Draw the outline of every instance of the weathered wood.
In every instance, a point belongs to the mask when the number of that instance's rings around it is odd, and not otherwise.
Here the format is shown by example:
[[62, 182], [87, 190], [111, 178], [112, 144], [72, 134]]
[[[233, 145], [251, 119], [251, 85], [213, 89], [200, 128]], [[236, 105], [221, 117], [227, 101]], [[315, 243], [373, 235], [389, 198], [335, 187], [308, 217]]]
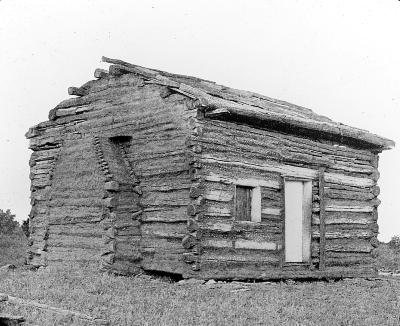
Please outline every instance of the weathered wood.
[[88, 94], [88, 90], [84, 88], [73, 87], [69, 87], [68, 90], [68, 94], [70, 95], [83, 96]]
[[[325, 191], [326, 198], [327, 197], [333, 199], [344, 199], [353, 200], [366, 201], [374, 199], [377, 195], [375, 193], [371, 192], [351, 191], [341, 190], [329, 189], [328, 187]], [[375, 191], [377, 190], [372, 190]]]
[[108, 71], [103, 69], [97, 68], [94, 72], [94, 77], [97, 78], [104, 78], [108, 76]]
[[210, 172], [205, 176], [205, 180], [211, 182], [217, 182], [227, 184], [239, 184], [245, 186], [255, 186], [253, 187], [259, 186], [263, 187], [276, 189], [280, 189], [280, 183], [274, 180], [257, 179], [253, 178], [231, 178], [227, 176], [216, 175], [215, 173]]
[[[0, 316], [0, 325], [7, 326], [14, 326], [23, 325], [25, 321], [25, 318], [21, 316], [17, 316], [1, 313]], [[4, 301], [8, 299], [7, 297], [2, 297], [1, 301], [5, 300]]]
[[336, 252], [327, 252], [326, 257], [325, 266], [343, 266], [366, 265], [373, 265], [375, 259], [368, 253], [362, 252], [358, 253], [350, 252], [352, 253]]
[[[294, 177], [313, 181], [312, 247], [314, 258], [318, 259], [321, 247], [316, 245], [323, 236], [321, 225], [325, 224], [326, 252], [326, 270], [332, 265], [367, 264], [369, 258], [357, 253], [368, 253], [377, 236], [376, 213], [378, 189], [377, 153], [389, 143], [368, 133], [337, 124], [306, 109], [249, 92], [239, 91], [190, 77], [175, 75], [130, 64], [119, 60], [103, 58], [111, 64], [109, 71], [95, 70], [96, 79], [68, 91], [79, 98], [65, 100], [49, 112], [51, 121], [37, 125], [28, 132], [31, 148], [35, 151], [30, 160], [32, 185], [32, 232], [30, 249], [31, 261], [35, 263], [73, 261], [101, 263], [102, 269], [123, 274], [136, 273], [141, 269], [211, 276], [209, 266], [215, 266], [215, 275], [246, 275], [257, 278], [294, 275], [311, 266], [286, 267], [279, 259], [279, 252], [283, 252], [284, 195], [282, 177]], [[246, 197], [248, 204], [236, 208], [248, 222], [235, 220], [235, 191], [239, 187], [249, 187]], [[320, 166], [325, 167], [325, 187], [318, 188]], [[260, 208], [256, 219], [251, 216], [251, 206]], [[221, 121], [210, 119], [206, 116], [218, 115]], [[244, 123], [242, 116], [252, 118]], [[236, 192], [236, 205], [241, 193]], [[264, 274], [270, 268], [274, 273]], [[277, 273], [280, 263], [282, 274]]]
[[288, 125], [305, 130], [319, 130], [320, 135], [325, 135], [328, 139], [330, 135], [341, 136], [342, 143], [348, 139], [352, 140], [356, 139], [358, 143], [363, 143], [365, 147], [366, 143], [379, 148], [388, 149], [392, 148], [395, 143], [389, 140], [377, 137], [364, 131], [358, 130], [354, 132], [352, 128], [342, 125], [336, 125], [323, 122], [312, 121], [311, 119], [299, 119], [296, 117], [288, 115], [281, 115], [272, 112], [240, 104], [233, 104], [226, 101], [224, 104], [220, 103], [221, 101], [213, 98], [210, 104], [211, 110], [207, 112], [207, 116], [212, 118], [213, 110], [221, 117], [221, 114], [216, 107], [220, 107], [224, 105], [222, 115], [228, 115], [247, 119], [260, 121], [260, 123], [270, 121], [277, 123], [279, 125]]
[[[368, 225], [367, 226], [359, 225], [345, 225], [347, 226], [341, 225], [326, 225], [325, 238], [328, 239], [344, 239], [351, 238], [368, 239], [374, 236], [377, 232], [376, 227]], [[320, 238], [320, 234], [319, 225], [316, 229], [313, 225], [312, 230], [312, 238]]]
[[63, 263], [78, 262], [96, 262], [100, 259], [101, 250], [96, 249], [82, 248], [58, 247], [48, 246], [47, 251], [47, 261], [58, 261]]
[[94, 249], [101, 249], [103, 244], [102, 238], [98, 237], [89, 237], [79, 236], [74, 234], [68, 235], [63, 235], [57, 234], [50, 232], [47, 243], [48, 246], [53, 247], [75, 248]]
[[235, 219], [239, 221], [251, 221], [251, 209], [252, 211], [251, 202], [251, 188], [248, 187], [236, 186], [235, 199]]
[[39, 303], [35, 301], [29, 300], [5, 294], [6, 293], [0, 293], [0, 296], [5, 297], [7, 301], [13, 304], [31, 307], [56, 313], [64, 315], [73, 316], [86, 321], [87, 322], [92, 322], [97, 324], [95, 325], [108, 325], [108, 322], [105, 320], [93, 317], [76, 311], [68, 310], [51, 306], [46, 304]]
[[[317, 179], [318, 173], [316, 170], [305, 168], [280, 164], [274, 163], [273, 162], [269, 163], [263, 162], [265, 163], [255, 164], [246, 162], [232, 161], [227, 161], [220, 158], [215, 155], [203, 155], [201, 160], [199, 161], [207, 163], [218, 163], [222, 164], [226, 166], [231, 166], [244, 167], [249, 169], [266, 171], [279, 173], [286, 176], [304, 178], [313, 179]], [[375, 181], [371, 179], [367, 178], [363, 178], [347, 176], [334, 173], [326, 173], [325, 176], [326, 180], [330, 182], [340, 182], [344, 184], [352, 185], [362, 187], [370, 187], [375, 185]]]
[[204, 262], [215, 261], [227, 262], [256, 263], [264, 264], [267, 266], [276, 266], [279, 261], [279, 256], [275, 251], [261, 250], [256, 251], [254, 250], [249, 250], [245, 248], [230, 249], [218, 248], [220, 249], [206, 250], [202, 253], [201, 258]]
[[241, 249], [245, 249], [264, 250], [275, 250], [279, 249], [279, 247], [276, 243], [272, 242], [262, 242], [247, 240], [246, 240], [239, 239], [235, 241], [235, 248]]
[[[360, 252], [369, 253], [372, 251], [373, 247], [370, 242], [370, 241], [362, 239], [347, 239], [349, 240], [341, 239], [327, 239], [325, 245], [325, 252], [353, 252], [357, 253]], [[312, 242], [312, 257], [319, 257], [320, 251], [320, 247], [319, 243], [315, 241], [316, 242]]]
[[320, 168], [319, 173], [319, 191], [320, 209], [319, 213], [320, 227], [320, 238], [319, 247], [320, 245], [319, 252], [320, 252], [319, 259], [319, 267], [320, 271], [325, 269], [325, 264], [326, 248], [325, 250], [326, 242], [326, 229], [325, 222], [326, 218], [325, 207], [326, 203], [325, 202], [325, 170], [324, 168]]
[[186, 213], [186, 206], [178, 207], [165, 207], [161, 206], [159, 207], [149, 207], [145, 208], [141, 219], [144, 222], [186, 222], [187, 218]]
[[219, 139], [225, 135], [230, 139], [236, 139], [242, 141], [252, 142], [252, 146], [254, 146], [254, 142], [261, 139], [265, 139], [268, 141], [263, 143], [263, 146], [267, 146], [270, 144], [275, 148], [284, 148], [290, 151], [301, 153], [314, 153], [319, 156], [332, 156], [336, 161], [341, 159], [346, 161], [368, 163], [376, 160], [375, 155], [368, 151], [345, 146], [335, 146], [334, 142], [326, 141], [320, 139], [314, 140], [308, 138], [298, 137], [295, 135], [282, 135], [281, 133], [249, 126], [244, 124], [240, 124], [227, 121], [208, 120], [203, 122], [198, 120], [197, 124], [202, 128], [203, 134], [208, 133], [210, 138]]
[[[363, 224], [365, 225], [373, 223], [376, 221], [373, 214], [371, 213], [337, 212], [325, 212], [325, 225], [332, 224]], [[320, 225], [320, 218], [318, 213], [312, 214], [312, 225]]]

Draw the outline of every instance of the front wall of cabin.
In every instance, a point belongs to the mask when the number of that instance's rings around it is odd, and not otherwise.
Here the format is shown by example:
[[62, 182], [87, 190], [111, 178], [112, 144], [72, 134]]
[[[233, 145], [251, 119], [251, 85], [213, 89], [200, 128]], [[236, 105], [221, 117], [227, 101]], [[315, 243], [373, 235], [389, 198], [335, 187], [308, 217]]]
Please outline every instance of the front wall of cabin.
[[[201, 278], [280, 278], [335, 277], [369, 275], [374, 273], [372, 251], [377, 242], [377, 210], [379, 189], [376, 185], [377, 177], [377, 155], [369, 151], [341, 146], [334, 144], [256, 128], [232, 122], [207, 119], [199, 119], [191, 142], [193, 153], [191, 175], [193, 183], [191, 194], [191, 204], [188, 209], [189, 229], [187, 237], [185, 259], [194, 272], [190, 275]], [[312, 181], [312, 205], [310, 222], [311, 236], [310, 260], [304, 264], [284, 264], [284, 231], [285, 225], [284, 178], [298, 178]], [[235, 185], [248, 185], [259, 186], [261, 191], [261, 220], [257, 222], [241, 222], [235, 215]]]

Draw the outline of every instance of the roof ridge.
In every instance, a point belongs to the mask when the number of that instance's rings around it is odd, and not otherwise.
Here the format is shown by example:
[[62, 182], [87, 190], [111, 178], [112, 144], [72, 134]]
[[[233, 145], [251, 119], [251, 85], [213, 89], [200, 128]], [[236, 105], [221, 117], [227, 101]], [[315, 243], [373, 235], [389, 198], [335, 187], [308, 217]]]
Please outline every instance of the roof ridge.
[[[147, 68], [124, 61], [103, 56], [102, 61], [110, 64], [108, 72], [96, 68], [95, 77], [100, 79], [132, 73], [138, 76], [144, 84], [148, 83], [160, 84], [186, 96], [199, 101], [198, 105], [205, 107], [206, 115], [216, 117], [227, 116], [231, 117], [236, 116], [245, 117], [248, 121], [252, 120], [264, 124], [271, 121], [272, 125], [288, 126], [293, 129], [293, 133], [303, 130], [315, 131], [321, 134], [330, 135], [328, 139], [335, 139], [331, 136], [338, 137], [340, 142], [347, 138], [379, 150], [389, 149], [396, 145], [393, 141], [361, 129], [349, 126], [342, 123], [333, 121], [327, 117], [320, 115], [309, 109], [288, 102], [275, 99], [252, 92], [240, 90], [217, 84], [207, 80], [195, 77], [170, 73], [160, 70]], [[81, 97], [67, 100], [62, 102], [51, 111], [49, 116], [51, 120], [57, 116], [56, 112], [60, 109], [66, 109], [74, 106], [85, 105], [90, 99], [90, 81], [79, 88], [72, 87], [68, 89], [70, 95], [76, 95]], [[69, 115], [69, 111], [62, 113]]]

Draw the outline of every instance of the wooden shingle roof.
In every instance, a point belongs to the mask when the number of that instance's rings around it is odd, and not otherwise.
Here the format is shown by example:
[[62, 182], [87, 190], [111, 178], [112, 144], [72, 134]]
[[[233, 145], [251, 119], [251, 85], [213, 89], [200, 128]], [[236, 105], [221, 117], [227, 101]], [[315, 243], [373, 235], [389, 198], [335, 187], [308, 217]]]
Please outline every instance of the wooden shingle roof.
[[206, 115], [215, 117], [234, 116], [246, 118], [250, 121], [257, 121], [260, 123], [291, 126], [295, 134], [297, 130], [302, 130], [306, 129], [325, 134], [330, 134], [332, 139], [336, 138], [340, 143], [343, 138], [349, 138], [367, 144], [382, 150], [392, 148], [395, 144], [393, 141], [358, 128], [348, 126], [341, 123], [335, 122], [325, 116], [319, 115], [309, 109], [283, 101], [275, 99], [252, 92], [239, 90], [224, 86], [205, 80], [198, 78], [168, 73], [158, 70], [150, 69], [135, 65], [119, 60], [103, 57], [103, 61], [111, 64], [110, 68], [112, 72], [118, 70], [122, 72], [139, 74], [150, 81], [157, 82], [168, 86], [184, 94], [197, 99], [205, 106], [206, 111]]
[[[393, 141], [361, 129], [352, 127], [333, 121], [325, 116], [319, 115], [309, 109], [303, 107], [248, 91], [238, 90], [199, 78], [175, 74], [143, 67], [119, 60], [103, 57], [102, 60], [110, 64], [109, 71], [99, 69], [94, 73], [98, 79], [110, 75], [119, 75], [131, 73], [138, 75], [147, 83], [160, 84], [168, 87], [173, 91], [198, 100], [199, 106], [203, 107], [206, 116], [221, 119], [232, 119], [244, 122], [282, 130], [293, 134], [310, 133], [315, 137], [324, 137], [339, 143], [351, 143], [378, 151], [393, 148], [395, 144]], [[84, 85], [80, 88], [69, 88], [70, 95], [84, 95]], [[59, 104], [53, 111], [68, 106], [68, 100]]]

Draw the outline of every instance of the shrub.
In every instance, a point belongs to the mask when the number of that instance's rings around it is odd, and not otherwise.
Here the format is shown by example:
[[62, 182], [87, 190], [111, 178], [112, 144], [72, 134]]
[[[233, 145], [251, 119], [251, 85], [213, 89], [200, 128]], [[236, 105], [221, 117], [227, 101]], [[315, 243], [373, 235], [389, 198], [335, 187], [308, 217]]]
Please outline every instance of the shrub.
[[381, 243], [378, 248], [377, 247], [374, 251], [377, 256], [376, 261], [376, 266], [379, 270], [396, 272], [400, 270], [400, 250], [398, 250], [394, 249], [389, 246], [389, 243]]
[[26, 237], [29, 238], [30, 233], [29, 228], [29, 218], [25, 220], [22, 223], [21, 228]]
[[388, 244], [390, 248], [395, 250], [400, 251], [400, 236], [398, 235], [396, 235], [391, 238], [391, 239], [388, 243]]
[[4, 212], [1, 208], [0, 211], [0, 233], [7, 234], [13, 233], [19, 226], [18, 222], [14, 220], [15, 216], [16, 215], [12, 214], [10, 210], [8, 209]]

